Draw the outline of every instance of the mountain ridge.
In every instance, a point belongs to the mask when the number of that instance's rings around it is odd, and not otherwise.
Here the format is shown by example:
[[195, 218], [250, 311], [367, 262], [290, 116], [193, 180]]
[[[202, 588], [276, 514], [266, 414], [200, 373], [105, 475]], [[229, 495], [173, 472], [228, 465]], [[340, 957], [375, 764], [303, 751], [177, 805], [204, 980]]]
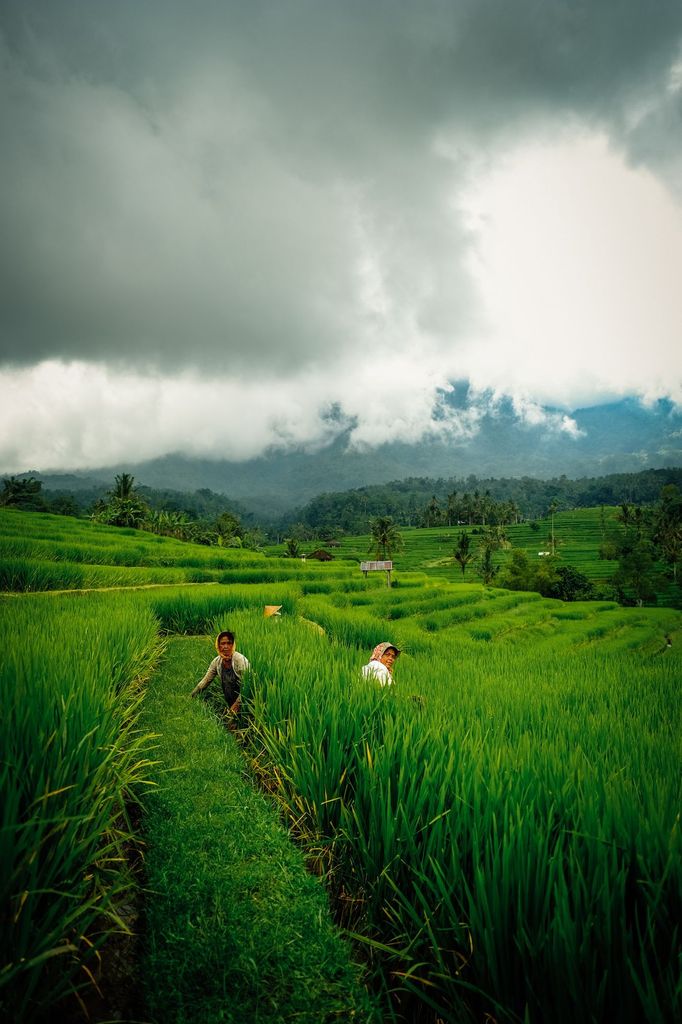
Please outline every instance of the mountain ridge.
[[273, 448], [260, 457], [242, 462], [192, 457], [173, 452], [141, 463], [128, 462], [95, 469], [56, 473], [28, 470], [43, 481], [44, 488], [64, 490], [110, 487], [117, 472], [131, 472], [139, 485], [190, 492], [206, 488], [225, 495], [265, 518], [273, 518], [301, 506], [320, 493], [340, 491], [412, 477], [456, 478], [528, 477], [546, 479], [562, 475], [578, 478], [682, 465], [682, 414], [669, 402], [661, 400], [648, 408], [630, 397], [615, 403], [575, 410], [569, 414], [547, 409], [549, 423], [557, 424], [561, 415], [569, 415], [576, 427], [569, 432], [552, 425], [522, 421], [508, 401], [481, 416], [478, 432], [470, 439], [426, 439], [418, 443], [394, 442], [360, 450], [349, 447], [351, 427], [338, 434], [330, 444], [317, 450]]

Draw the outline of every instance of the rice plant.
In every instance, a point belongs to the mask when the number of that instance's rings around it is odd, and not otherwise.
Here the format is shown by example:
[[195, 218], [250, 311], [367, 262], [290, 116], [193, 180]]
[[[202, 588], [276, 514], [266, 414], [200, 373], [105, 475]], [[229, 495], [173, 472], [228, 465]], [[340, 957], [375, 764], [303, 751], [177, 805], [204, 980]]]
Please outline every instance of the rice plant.
[[292, 584], [269, 585], [221, 586], [207, 588], [173, 588], [166, 591], [151, 591], [142, 597], [157, 617], [161, 630], [167, 633], [190, 634], [201, 634], [211, 631], [213, 620], [220, 615], [226, 615], [237, 610], [258, 608], [261, 616], [265, 605], [280, 604], [285, 614], [293, 615], [297, 609], [298, 589]]
[[111, 932], [125, 928], [117, 907], [131, 884], [123, 849], [132, 836], [126, 809], [145, 779], [150, 741], [135, 728], [141, 695], [138, 681], [148, 672], [159, 652], [155, 618], [136, 605], [90, 598], [6, 599], [0, 606], [0, 642], [4, 651], [0, 672], [5, 708], [0, 727], [3, 756], [0, 771], [2, 794], [0, 854], [3, 915], [0, 979], [0, 1007], [4, 1019], [32, 1022], [46, 1006], [57, 1008], [66, 995], [75, 993], [92, 982], [99, 948]]
[[249, 694], [256, 738], [301, 832], [332, 859], [331, 880], [347, 924], [373, 951], [404, 1019], [423, 1020], [426, 1009], [444, 1020], [546, 1021], [602, 1020], [672, 1022], [680, 1012], [679, 922], [682, 918], [682, 864], [679, 828], [681, 723], [673, 660], [578, 648], [569, 660], [561, 650], [449, 644], [438, 634], [427, 656], [403, 655], [392, 691], [372, 688], [358, 676], [363, 654], [347, 645], [365, 639], [364, 611], [353, 629], [326, 609], [322, 618], [334, 639], [302, 634], [283, 621], [254, 652], [254, 676]]

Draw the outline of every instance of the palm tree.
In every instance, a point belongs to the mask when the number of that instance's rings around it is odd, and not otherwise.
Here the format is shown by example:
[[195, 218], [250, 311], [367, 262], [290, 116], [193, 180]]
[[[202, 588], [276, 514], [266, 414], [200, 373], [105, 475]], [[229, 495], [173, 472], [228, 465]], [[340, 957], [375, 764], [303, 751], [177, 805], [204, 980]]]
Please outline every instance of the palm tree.
[[424, 516], [426, 526], [429, 527], [436, 526], [440, 523], [442, 515], [439, 503], [435, 495], [432, 495], [432, 497], [425, 509]]
[[511, 547], [505, 528], [499, 525], [484, 527], [481, 533], [478, 548], [477, 570], [486, 585], [490, 584], [499, 571], [499, 566], [496, 566], [493, 560], [493, 552]]
[[458, 519], [458, 510], [457, 491], [455, 490], [447, 495], [446, 521], [447, 525], [451, 526], [456, 524]]
[[550, 549], [553, 556], [556, 552], [556, 545], [554, 529], [554, 516], [559, 507], [557, 499], [553, 498], [548, 509], [548, 513], [551, 519], [551, 526], [549, 539]]
[[479, 512], [481, 519], [481, 524], [486, 525], [494, 512], [495, 504], [487, 488], [483, 495], [479, 500]]
[[682, 560], [682, 525], [677, 525], [670, 523], [660, 530], [656, 537], [658, 546], [663, 559], [667, 565], [671, 567], [673, 580], [677, 584], [677, 571], [678, 565]]
[[465, 575], [466, 569], [469, 564], [474, 558], [474, 553], [470, 550], [471, 544], [471, 538], [469, 534], [464, 531], [460, 533], [458, 544], [454, 552], [454, 560], [459, 563], [463, 576]]
[[504, 517], [507, 524], [518, 524], [520, 513], [518, 506], [514, 500], [510, 500], [506, 503], [505, 508]]
[[125, 473], [115, 476], [115, 485], [110, 493], [113, 497], [125, 500], [132, 498], [134, 491], [134, 478], [131, 474]]
[[28, 504], [34, 503], [41, 490], [42, 482], [32, 477], [24, 478], [18, 478], [10, 475], [2, 480], [3, 487], [0, 496], [0, 505], [6, 506]]
[[672, 569], [673, 580], [677, 583], [677, 571], [678, 565], [682, 559], [682, 496], [677, 485], [666, 485], [661, 491], [659, 502], [653, 511], [652, 534], [652, 540], [657, 547], [663, 559]]
[[489, 585], [493, 580], [499, 571], [499, 567], [494, 564], [492, 554], [492, 549], [487, 546], [483, 546], [479, 549], [481, 552], [478, 562], [478, 572], [482, 579], [485, 585]]
[[481, 533], [481, 538], [480, 543], [481, 547], [494, 551], [511, 547], [511, 544], [504, 526], [498, 525], [485, 527]]
[[379, 516], [369, 521], [371, 538], [368, 553], [374, 553], [376, 559], [382, 559], [391, 558], [394, 551], [401, 550], [403, 546], [403, 540], [397, 527], [390, 516]]
[[137, 493], [134, 487], [134, 478], [131, 474], [123, 473], [115, 477], [115, 485], [108, 493], [108, 500], [101, 503], [96, 512], [96, 518], [111, 525], [126, 527], [142, 527], [149, 515], [150, 510], [148, 505]]
[[627, 529], [632, 522], [634, 517], [634, 510], [632, 505], [624, 501], [620, 506], [620, 508], [615, 518]]
[[468, 492], [465, 492], [462, 497], [460, 504], [460, 508], [462, 513], [462, 517], [468, 525], [472, 525], [472, 519], [474, 506], [473, 506], [471, 497]]
[[285, 540], [285, 553], [287, 557], [296, 558], [300, 556], [300, 545], [298, 539], [292, 537]]

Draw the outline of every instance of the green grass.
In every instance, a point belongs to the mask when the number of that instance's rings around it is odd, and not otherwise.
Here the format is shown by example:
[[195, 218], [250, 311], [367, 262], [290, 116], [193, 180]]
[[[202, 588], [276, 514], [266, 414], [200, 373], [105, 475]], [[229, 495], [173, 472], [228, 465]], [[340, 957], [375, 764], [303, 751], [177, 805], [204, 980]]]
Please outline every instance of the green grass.
[[[13, 559], [1, 558], [0, 563], [0, 590], [10, 592], [35, 592], [53, 590], [88, 589], [105, 589], [111, 587], [135, 587], [154, 583], [158, 584], [179, 583], [190, 580], [194, 573], [182, 569], [168, 568], [147, 568], [132, 566], [97, 565], [59, 561], [54, 562], [44, 558], [39, 559], [17, 558]], [[206, 581], [211, 579], [210, 573], [206, 575]]]
[[0, 669], [4, 711], [0, 723], [0, 792], [0, 870], [3, 916], [0, 944], [0, 1009], [3, 1019], [29, 1022], [44, 1019], [45, 1011], [86, 986], [97, 969], [97, 952], [111, 934], [124, 927], [119, 910], [135, 886], [124, 855], [132, 834], [127, 810], [145, 784], [149, 742], [136, 725], [142, 693], [140, 681], [150, 670], [160, 649], [155, 617], [129, 600], [110, 601], [91, 595], [79, 599], [40, 596], [0, 600], [0, 643], [3, 653]]
[[390, 638], [401, 647], [413, 653], [430, 651], [433, 638], [456, 649], [461, 645], [493, 638], [505, 645], [541, 645], [545, 651], [563, 650], [587, 644], [617, 647], [624, 643], [648, 653], [660, 651], [664, 647], [666, 635], [671, 635], [676, 643], [682, 643], [679, 611], [667, 608], [624, 609], [612, 602], [565, 602], [543, 598], [534, 593], [513, 592], [476, 583], [459, 584], [433, 580], [415, 588], [375, 588], [369, 591], [301, 596], [297, 606], [302, 615], [318, 622], [341, 642], [371, 650], [377, 638]]
[[[482, 1021], [487, 1013], [500, 1024], [618, 1020], [620, 1024], [666, 1024], [680, 1016], [679, 947], [682, 894], [680, 835], [680, 654], [682, 615], [672, 608], [623, 608], [611, 601], [569, 603], [488, 586], [437, 562], [450, 557], [448, 530], [408, 531], [392, 587], [342, 558], [323, 564], [208, 549], [55, 517], [0, 514], [0, 542], [17, 558], [70, 570], [139, 573], [142, 580], [164, 571], [223, 577], [225, 583], [105, 594], [19, 594], [0, 598], [8, 656], [3, 680], [21, 711], [4, 737], [11, 755], [3, 780], [10, 901], [29, 953], [16, 961], [11, 929], [6, 944], [5, 993], [32, 973], [26, 1018], [57, 997], [45, 982], [64, 974], [62, 992], [86, 978], [81, 948], [51, 925], [70, 921], [59, 902], [74, 879], [108, 879], [97, 892], [115, 892], [109, 873], [68, 867], [51, 894], [37, 892], [35, 848], [49, 850], [48, 863], [79, 865], [71, 835], [61, 803], [45, 827], [43, 807], [81, 791], [81, 752], [90, 751], [87, 722], [108, 718], [94, 699], [148, 671], [144, 631], [151, 629], [153, 651], [162, 634], [209, 634], [209, 638], [171, 641], [175, 652], [149, 691], [146, 712], [165, 764], [147, 824], [151, 893], [155, 901], [148, 942], [149, 1013], [155, 1020], [231, 1020], [226, 971], [190, 954], [195, 940], [228, 949], [235, 920], [220, 857], [251, 851], [238, 870], [240, 914], [253, 911], [252, 930], [238, 944], [255, 959], [255, 932], [265, 929], [272, 812], [253, 811], [247, 826], [234, 803], [253, 795], [252, 781], [231, 740], [188, 694], [213, 655], [211, 634], [230, 627], [257, 671], [245, 684], [251, 756], [314, 862], [323, 869], [342, 924], [361, 937], [369, 965], [401, 1021]], [[267, 994], [305, 969], [279, 967], [274, 948], [283, 936], [265, 942], [266, 993], [239, 960], [240, 999], [259, 1022], [275, 1011]], [[378, 690], [360, 679], [360, 667], [382, 638], [403, 647], [393, 690]], [[572, 525], [561, 554], [583, 568], [598, 546], [601, 524], [593, 514]], [[15, 813], [15, 776], [50, 762], [53, 736], [69, 736], [59, 760]], [[118, 746], [113, 739], [95, 744], [101, 758], [114, 748], [119, 762], [143, 735], [124, 709]], [[91, 936], [92, 891], [85, 888], [81, 934]], [[346, 538], [340, 554], [366, 556], [365, 542]], [[294, 895], [286, 897], [298, 933], [306, 934]], [[542, 550], [528, 525], [519, 528], [518, 542]], [[47, 723], [31, 733], [34, 693]], [[97, 825], [99, 849], [109, 850], [108, 825]], [[265, 604], [282, 604], [281, 619], [264, 619]], [[76, 714], [81, 687], [90, 711]], [[54, 948], [58, 965], [72, 972], [47, 970]], [[102, 647], [104, 679], [93, 666]], [[222, 1003], [213, 990], [214, 975], [223, 987]], [[131, 789], [145, 778], [131, 769]]]
[[[369, 557], [369, 536], [342, 538], [330, 564], [283, 557], [284, 545], [271, 546], [266, 554], [238, 549], [212, 548], [152, 535], [135, 529], [123, 530], [84, 520], [0, 508], [0, 590], [29, 590], [138, 585], [142, 582], [211, 582], [253, 584], [298, 583], [304, 593], [324, 593], [360, 591], [385, 585], [384, 574], [371, 574], [364, 580], [358, 562]], [[612, 530], [619, 530], [614, 507], [558, 512], [554, 525], [560, 564], [580, 570], [605, 594], [618, 563], [599, 559], [599, 547]], [[401, 531], [406, 547], [394, 555], [393, 583], [397, 589], [418, 586], [414, 573], [420, 572], [431, 578], [466, 585], [478, 579], [471, 565], [464, 576], [453, 560], [453, 551], [462, 527], [441, 527], [424, 529], [408, 528]], [[541, 521], [536, 532], [528, 522], [506, 528], [512, 546], [526, 551], [532, 563], [540, 561], [539, 551], [548, 549], [549, 521]], [[659, 605], [677, 607], [682, 603], [680, 589], [666, 575], [662, 565], [656, 565], [655, 584]], [[500, 550], [494, 560], [503, 569], [510, 559], [510, 551]], [[466, 527], [476, 541], [475, 528]]]
[[573, 1021], [672, 1022], [680, 1011], [678, 928], [682, 913], [682, 863], [679, 827], [681, 718], [678, 698], [679, 657], [666, 651], [635, 654], [608, 635], [600, 648], [580, 647], [575, 635], [572, 654], [530, 641], [517, 648], [499, 641], [491, 623], [485, 644], [474, 638], [453, 645], [439, 632], [420, 653], [401, 657], [394, 691], [373, 689], [358, 677], [366, 653], [328, 640], [282, 620], [264, 642], [264, 624], [257, 620], [239, 630], [254, 643], [255, 678], [249, 692], [258, 744], [264, 746], [297, 823], [317, 849], [331, 851], [331, 885], [343, 894], [348, 924], [375, 952], [378, 969], [400, 986], [400, 1003], [408, 1018], [422, 1020], [428, 1006], [445, 1019], [479, 1020], [488, 1012], [499, 1021]]
[[[610, 532], [622, 529], [616, 520], [617, 508], [605, 507], [603, 517], [601, 508], [583, 509], [556, 513], [554, 527], [560, 564], [574, 568], [586, 575], [598, 589], [606, 589], [618, 563], [600, 559], [598, 550]], [[400, 532], [405, 543], [403, 550], [393, 553], [394, 575], [399, 581], [403, 572], [419, 570], [434, 578], [463, 582], [477, 579], [473, 565], [468, 567], [464, 576], [452, 556], [461, 531], [472, 534], [472, 542], [476, 543], [476, 527], [456, 527], [402, 528]], [[524, 550], [532, 563], [541, 560], [537, 552], [549, 549], [550, 520], [539, 520], [537, 532], [527, 523], [505, 527], [511, 546]], [[335, 550], [337, 558], [359, 562], [369, 557], [370, 537], [366, 535], [339, 538], [339, 547]], [[658, 563], [655, 572], [655, 587], [659, 604], [680, 607], [682, 600], [679, 588], [666, 575], [663, 564]], [[500, 550], [494, 556], [496, 565], [503, 567], [510, 561], [510, 551]]]
[[160, 762], [153, 774], [158, 788], [147, 799], [146, 831], [148, 848], [145, 861], [148, 887], [146, 949], [143, 970], [148, 1018], [162, 1024], [229, 1024], [280, 1024], [285, 1021], [315, 1024], [340, 1020], [379, 1020], [349, 958], [348, 949], [330, 923], [326, 894], [319, 881], [306, 872], [302, 854], [292, 846], [272, 804], [257, 793], [245, 773], [245, 762], [232, 737], [202, 702], [189, 702], [189, 692], [213, 653], [210, 639], [171, 640], [166, 661], [150, 682], [145, 707], [146, 727], [160, 731], [156, 754]]
[[107, 527], [90, 521], [39, 513], [26, 513], [4, 508], [0, 510], [0, 590], [17, 592], [121, 586], [138, 586], [149, 583], [218, 582], [225, 584], [278, 584], [296, 581], [314, 591], [318, 582], [323, 588], [342, 583], [348, 586], [352, 566], [343, 562], [328, 566], [313, 561], [273, 557], [248, 550], [205, 546], [152, 535], [140, 530]]

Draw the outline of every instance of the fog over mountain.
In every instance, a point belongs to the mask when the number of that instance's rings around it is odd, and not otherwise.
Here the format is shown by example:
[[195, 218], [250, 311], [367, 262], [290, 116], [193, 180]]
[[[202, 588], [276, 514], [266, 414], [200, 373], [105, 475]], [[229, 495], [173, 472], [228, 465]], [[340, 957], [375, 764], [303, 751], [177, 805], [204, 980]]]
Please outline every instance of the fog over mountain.
[[[392, 443], [360, 450], [348, 447], [348, 436], [340, 435], [331, 444], [314, 451], [272, 450], [262, 457], [241, 462], [192, 458], [178, 454], [137, 463], [129, 462], [73, 474], [46, 474], [42, 477], [45, 488], [80, 488], [93, 481], [109, 487], [116, 472], [132, 472], [140, 485], [186, 491], [206, 488], [224, 494], [261, 517], [272, 517], [301, 505], [321, 492], [343, 490], [415, 476], [432, 477], [531, 477], [547, 479], [563, 475], [570, 477], [595, 476], [682, 465], [682, 414], [669, 402], [661, 401], [648, 408], [631, 399], [617, 403], [573, 411], [571, 418], [576, 427], [570, 431], [547, 428], [547, 414], [538, 423], [520, 422], [510, 402], [501, 402], [494, 412], [480, 416], [476, 435], [456, 443], [437, 438], [417, 444]], [[452, 401], [466, 407], [466, 394], [455, 391]], [[564, 413], [555, 412], [556, 422], [559, 426]]]

